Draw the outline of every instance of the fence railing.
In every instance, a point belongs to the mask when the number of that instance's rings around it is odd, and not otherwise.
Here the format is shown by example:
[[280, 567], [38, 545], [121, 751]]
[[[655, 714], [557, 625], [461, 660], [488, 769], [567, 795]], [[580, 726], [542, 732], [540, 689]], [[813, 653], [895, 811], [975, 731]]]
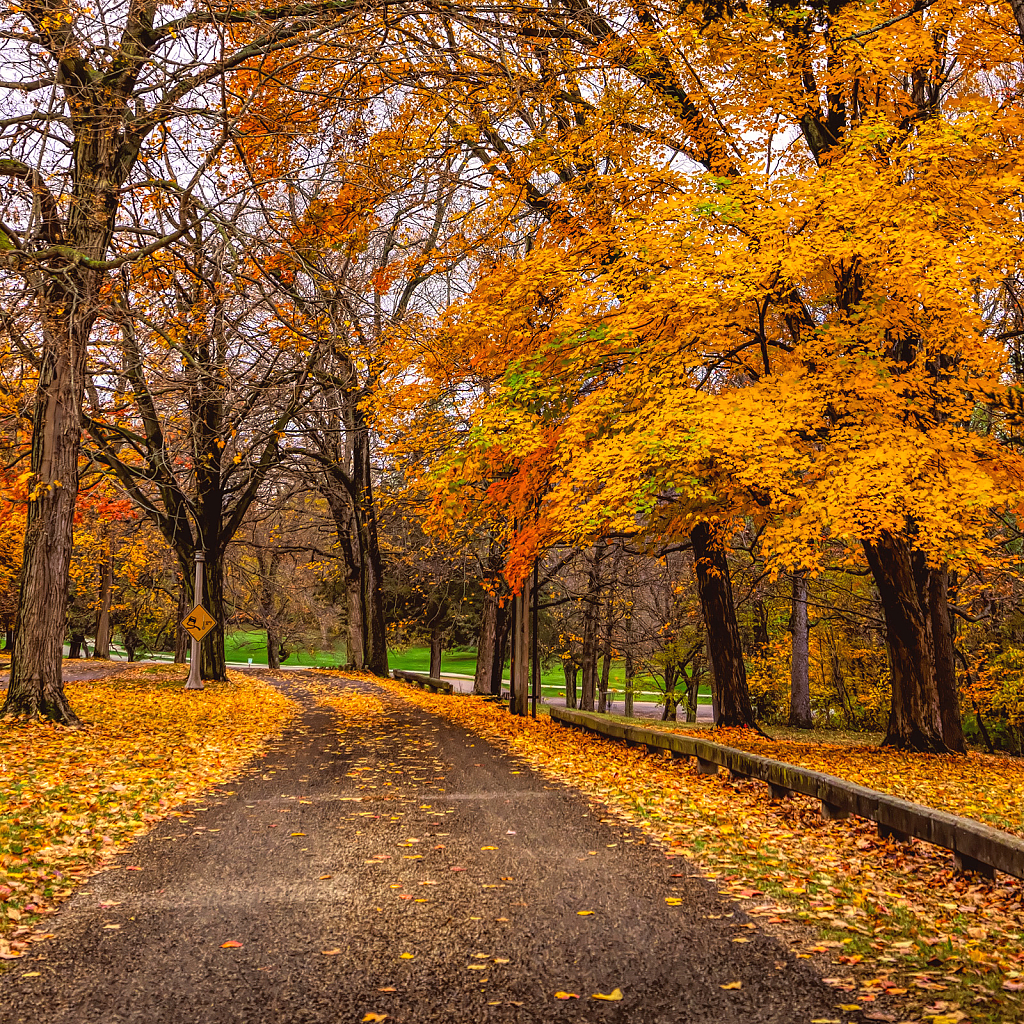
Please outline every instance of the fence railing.
[[994, 869], [1024, 879], [1024, 840], [974, 820], [933, 809], [864, 787], [839, 778], [687, 735], [629, 725], [600, 715], [554, 707], [550, 709], [551, 720], [633, 745], [642, 745], [653, 751], [670, 751], [674, 758], [695, 758], [699, 772], [716, 775], [720, 766], [729, 770], [734, 776], [762, 781], [769, 786], [774, 799], [797, 793], [820, 800], [822, 815], [828, 819], [843, 818], [851, 814], [876, 822], [879, 835], [906, 842], [910, 836], [952, 851], [956, 870], [993, 877]]

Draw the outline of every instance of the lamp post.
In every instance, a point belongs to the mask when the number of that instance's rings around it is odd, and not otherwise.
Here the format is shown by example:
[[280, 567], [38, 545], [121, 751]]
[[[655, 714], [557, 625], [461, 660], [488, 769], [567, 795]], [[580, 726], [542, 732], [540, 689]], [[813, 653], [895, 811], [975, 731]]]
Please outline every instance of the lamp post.
[[[200, 673], [201, 651], [201, 641], [193, 636], [191, 640], [191, 658], [189, 675], [185, 688], [193, 690], [204, 690]], [[205, 552], [196, 550], [195, 555], [195, 606], [201, 606], [203, 597], [203, 569], [205, 561]]]

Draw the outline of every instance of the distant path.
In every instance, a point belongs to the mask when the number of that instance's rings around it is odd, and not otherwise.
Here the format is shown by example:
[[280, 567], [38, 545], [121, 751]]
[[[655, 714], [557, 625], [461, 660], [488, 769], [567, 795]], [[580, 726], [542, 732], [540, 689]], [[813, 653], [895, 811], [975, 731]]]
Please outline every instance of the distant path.
[[[573, 1021], [660, 1024], [803, 1024], [817, 1018], [838, 1019], [834, 996], [808, 965], [746, 922], [746, 917], [678, 859], [668, 860], [629, 829], [602, 824], [576, 792], [552, 786], [480, 739], [363, 682], [354, 685], [384, 701], [386, 712], [371, 728], [335, 733], [333, 713], [311, 706], [271, 752], [186, 817], [165, 821], [118, 860], [120, 865], [96, 876], [46, 925], [58, 935], [32, 955], [0, 964], [0, 1023], [7, 1024], [348, 1024], [385, 1013], [388, 1024]], [[619, 1003], [588, 998], [617, 988], [625, 995]], [[578, 993], [580, 1000], [555, 1000], [558, 990]]]
[[[635, 701], [634, 706], [634, 716], [638, 718], [655, 719], [660, 720], [663, 713], [663, 704], [657, 703]], [[441, 678], [451, 682], [456, 691], [462, 693], [472, 693], [474, 679], [470, 676], [441, 672]], [[697, 721], [701, 723], [713, 723], [712, 704], [697, 704]], [[542, 702], [551, 706], [566, 707], [565, 697], [544, 697]], [[609, 709], [611, 713], [620, 715], [624, 713], [624, 702], [620, 699], [614, 702], [613, 706]], [[679, 721], [685, 721], [685, 712], [681, 708]]]

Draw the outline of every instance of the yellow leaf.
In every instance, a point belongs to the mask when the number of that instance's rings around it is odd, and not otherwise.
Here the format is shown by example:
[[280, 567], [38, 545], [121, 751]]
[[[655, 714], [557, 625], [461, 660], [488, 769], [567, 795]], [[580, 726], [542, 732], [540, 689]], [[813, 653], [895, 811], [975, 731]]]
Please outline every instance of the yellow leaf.
[[304, 837], [308, 834], [300, 832], [294, 832], [289, 835], [295, 837]]
[[563, 991], [559, 991], [554, 994], [555, 998], [560, 1000], [577, 999], [579, 998], [578, 994]]
[[387, 1019], [388, 1014], [380, 1014], [372, 1012], [368, 1012], [362, 1019], [363, 1023], [370, 1022], [381, 1022]]
[[742, 981], [734, 981], [727, 983], [719, 985], [721, 989], [726, 990], [734, 990], [742, 988]]
[[337, 948], [334, 949], [324, 950], [321, 951], [322, 955], [327, 955], [329, 956], [341, 954], [341, 950]]
[[577, 916], [588, 916], [594, 913], [592, 910], [583, 910], [577, 912]]
[[401, 959], [413, 959], [415, 955], [407, 952], [403, 952], [400, 956]]
[[596, 993], [592, 994], [592, 998], [600, 1000], [611, 1001], [621, 1001], [623, 998], [623, 994], [619, 988], [615, 988], [611, 993], [607, 994]]
[[243, 943], [233, 940], [229, 940], [222, 944], [221, 943], [221, 948], [239, 948], [243, 946]]

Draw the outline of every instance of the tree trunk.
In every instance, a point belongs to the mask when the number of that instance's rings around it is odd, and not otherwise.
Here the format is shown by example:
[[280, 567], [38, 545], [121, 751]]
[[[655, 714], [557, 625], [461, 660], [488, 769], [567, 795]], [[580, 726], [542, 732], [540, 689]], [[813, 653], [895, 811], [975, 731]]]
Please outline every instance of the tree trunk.
[[99, 283], [98, 278], [74, 294], [47, 294], [45, 304], [50, 323], [44, 322], [43, 348], [35, 400], [29, 488], [32, 498], [28, 505], [10, 681], [0, 717], [11, 715], [50, 719], [72, 727], [82, 724], [66, 699], [61, 672], [61, 658], [66, 621], [69, 564], [73, 547], [73, 519], [78, 486], [78, 460], [87, 345], [95, 315], [91, 308]]
[[511, 691], [510, 712], [520, 716], [526, 716], [529, 710], [530, 654], [531, 650], [530, 637], [531, 578], [529, 575], [523, 583], [521, 592], [515, 603], [515, 609], [512, 633], [512, 642], [514, 650]]
[[599, 703], [599, 713], [609, 713], [608, 687], [610, 675], [613, 619], [613, 602], [610, 595], [606, 604], [605, 627], [602, 648], [602, 663], [600, 680]]
[[806, 572], [798, 571], [793, 574], [791, 627], [792, 641], [791, 672], [791, 703], [788, 723], [791, 727], [809, 729], [813, 725], [809, 686], [809, 649], [808, 580]]
[[565, 695], [566, 707], [574, 710], [577, 706], [577, 678], [578, 666], [570, 659], [563, 660], [563, 672], [565, 680]]
[[100, 594], [100, 610], [97, 623], [93, 657], [103, 659], [110, 659], [109, 643], [110, 639], [110, 613], [112, 594], [113, 560], [113, 550], [108, 541], [108, 555], [105, 561]]
[[347, 659], [349, 668], [361, 670], [365, 665], [364, 648], [364, 637], [365, 633], [363, 611], [363, 590], [361, 581], [358, 576], [354, 579], [349, 581], [346, 588], [347, 617], [348, 621], [347, 636]]
[[707, 636], [714, 694], [717, 701], [715, 727], [739, 727], [756, 728], [748, 689], [740, 635], [737, 622], [725, 547], [709, 522], [700, 522], [691, 531], [696, 579]]
[[280, 656], [281, 645], [279, 636], [275, 627], [273, 624], [268, 624], [266, 628], [268, 669], [280, 669], [281, 665]]
[[484, 597], [484, 604], [477, 646], [477, 659], [473, 692], [482, 695], [487, 695], [493, 692], [494, 663], [500, 646], [498, 631], [499, 605], [500, 599], [497, 593], [487, 591]]
[[441, 670], [442, 650], [442, 635], [441, 631], [437, 626], [431, 629], [430, 640], [430, 662], [428, 675], [432, 678], [439, 678]]
[[4, 651], [11, 652], [13, 648], [14, 638], [14, 629], [9, 619], [5, 624], [5, 628]]
[[584, 619], [581, 652], [582, 686], [580, 706], [583, 710], [594, 711], [597, 686], [599, 604], [600, 600], [601, 582], [600, 569], [604, 554], [604, 545], [598, 545], [588, 575], [588, 584], [583, 607]]
[[[917, 751], [946, 752], [950, 749], [944, 739], [936, 660], [935, 618], [930, 598], [932, 570], [928, 570], [922, 553], [914, 549], [905, 536], [882, 531], [877, 540], [862, 542], [881, 600], [885, 617], [892, 678], [891, 709], [887, 733], [883, 745]], [[948, 617], [944, 629], [948, 632]]]
[[[227, 681], [225, 650], [225, 623], [223, 554], [207, 550], [204, 566], [203, 591], [203, 604], [217, 623], [203, 639], [200, 645], [201, 654], [200, 671], [202, 680]], [[194, 599], [194, 583], [189, 582], [189, 606], [191, 610]]]
[[[82, 649], [85, 644], [85, 637], [84, 633], [78, 632], [74, 632], [70, 635], [68, 659], [80, 659], [82, 656]], [[88, 656], [88, 650], [86, 645], [86, 656]]]
[[371, 465], [369, 431], [361, 410], [356, 409], [355, 417], [353, 464], [357, 497], [357, 519], [359, 530], [359, 544], [363, 573], [364, 615], [365, 621], [364, 664], [369, 671], [381, 676], [388, 676], [388, 658], [382, 582], [383, 571], [378, 536], [377, 518]]

